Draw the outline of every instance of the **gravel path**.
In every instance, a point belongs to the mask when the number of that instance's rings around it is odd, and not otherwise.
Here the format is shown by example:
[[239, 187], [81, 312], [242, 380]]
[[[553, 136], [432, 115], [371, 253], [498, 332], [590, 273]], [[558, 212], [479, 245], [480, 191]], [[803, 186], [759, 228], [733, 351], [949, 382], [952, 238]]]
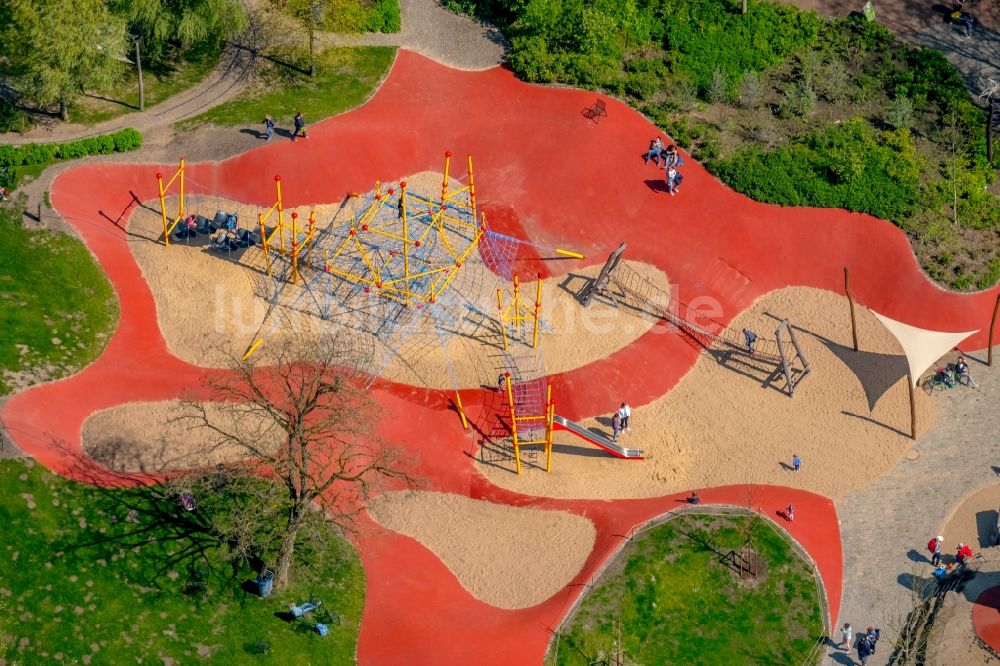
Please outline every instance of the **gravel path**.
[[[904, 459], [887, 476], [837, 502], [845, 557], [844, 593], [838, 626], [849, 621], [856, 630], [872, 625], [883, 628], [883, 639], [869, 666], [885, 666], [904, 616], [913, 608], [912, 584], [930, 578], [930, 566], [925, 556], [926, 541], [940, 532], [946, 520], [964, 497], [982, 486], [1000, 483], [1000, 441], [1000, 413], [996, 409], [1000, 395], [1000, 371], [985, 366], [986, 352], [970, 354], [971, 369], [980, 387], [977, 391], [963, 386], [933, 393], [938, 409], [936, 425], [913, 446], [911, 454], [916, 459]], [[836, 650], [829, 650], [824, 664], [857, 663]], [[945, 553], [953, 553], [955, 544], [945, 544]], [[845, 465], [865, 464], [859, 460], [844, 460]]]
[[145, 134], [153, 129], [172, 125], [176, 122], [199, 114], [236, 96], [250, 80], [253, 69], [254, 58], [248, 50], [229, 47], [225, 52], [218, 66], [200, 83], [189, 89], [141, 112], [125, 114], [105, 122], [94, 125], [67, 124], [54, 119], [42, 121], [29, 132], [22, 134], [11, 133], [2, 135], [2, 143], [16, 145], [31, 143], [67, 141], [84, 138], [131, 127]]

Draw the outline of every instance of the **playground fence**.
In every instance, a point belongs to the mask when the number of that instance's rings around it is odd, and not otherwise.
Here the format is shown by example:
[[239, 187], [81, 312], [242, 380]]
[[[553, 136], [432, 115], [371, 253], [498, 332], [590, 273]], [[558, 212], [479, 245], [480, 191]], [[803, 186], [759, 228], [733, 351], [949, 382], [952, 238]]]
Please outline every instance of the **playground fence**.
[[[736, 505], [721, 504], [702, 506], [685, 505], [669, 511], [641, 524], [631, 527], [618, 543], [610, 549], [600, 567], [594, 572], [586, 583], [578, 583], [574, 587], [584, 586], [588, 593], [593, 590], [612, 564], [621, 554], [627, 544], [643, 533], [685, 515], [716, 515], [739, 516], [754, 513], [759, 518], [768, 522], [775, 528], [775, 532], [792, 548], [794, 552], [809, 564], [821, 605], [825, 611], [822, 615], [823, 619], [823, 636], [830, 637], [833, 620], [830, 616], [827, 595], [815, 561], [803, 547], [795, 540], [774, 520], [761, 511]], [[564, 628], [570, 625], [578, 612], [586, 593], [582, 593], [575, 598], [556, 629], [548, 628], [554, 634], [548, 650], [558, 652], [560, 635]], [[813, 647], [801, 662], [801, 666], [810, 666], [818, 663], [819, 655], [824, 646], [824, 641], [817, 640]]]

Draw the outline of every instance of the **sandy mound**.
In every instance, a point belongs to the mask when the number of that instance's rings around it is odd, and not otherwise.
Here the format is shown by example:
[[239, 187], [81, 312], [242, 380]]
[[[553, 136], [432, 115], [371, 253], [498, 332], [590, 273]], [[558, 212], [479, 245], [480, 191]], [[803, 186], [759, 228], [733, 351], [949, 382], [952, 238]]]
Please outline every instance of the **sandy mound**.
[[[154, 472], [195, 469], [245, 459], [248, 455], [246, 449], [235, 444], [219, 441], [218, 435], [204, 428], [193, 427], [195, 422], [183, 417], [191, 412], [176, 400], [150, 403], [130, 403], [94, 413], [84, 424], [82, 432], [83, 449], [94, 459], [112, 469], [125, 472], [137, 471]], [[254, 442], [264, 448], [277, 448], [281, 440], [281, 432], [271, 424], [234, 422], [229, 413], [212, 404], [205, 404], [205, 410], [211, 422], [229, 433]]]
[[[373, 307], [346, 306], [323, 290], [332, 288], [319, 277], [309, 286], [283, 286], [279, 295], [266, 273], [263, 252], [255, 247], [232, 255], [210, 251], [205, 235], [163, 247], [161, 214], [151, 206], [138, 208], [129, 222], [130, 246], [153, 293], [157, 307], [158, 322], [171, 352], [185, 360], [205, 367], [227, 367], [258, 337], [264, 338], [264, 349], [279, 347], [292, 336], [298, 341], [335, 326], [351, 335], [359, 350], [357, 363], [387, 378], [407, 384], [440, 388], [469, 387], [494, 383], [502, 346], [497, 319], [497, 288], [504, 288], [505, 299], [511, 299], [511, 290], [478, 259], [467, 261], [448, 290], [456, 295], [445, 326], [436, 327], [428, 321], [385, 344], [368, 334]], [[597, 303], [583, 310], [560, 278], [543, 281], [541, 351], [545, 372], [556, 373], [582, 366], [620, 349], [649, 329], [651, 322], [630, 315], [625, 321], [608, 306]], [[243, 227], [256, 223], [259, 207], [211, 197], [187, 197], [186, 210], [212, 217], [217, 209], [238, 213]], [[362, 199], [350, 198], [341, 203], [299, 208], [300, 224], [315, 210], [318, 230], [344, 222], [356, 213]], [[412, 192], [439, 189], [441, 174], [423, 173], [406, 179]], [[643, 263], [632, 267], [663, 288], [668, 288], [665, 274]], [[576, 290], [586, 281], [580, 278], [598, 274], [599, 265], [579, 272], [569, 288]], [[525, 302], [534, 303], [535, 285], [524, 284]], [[317, 316], [318, 307], [326, 313], [328, 321]], [[366, 296], [354, 296], [351, 302], [357, 304]], [[176, 201], [168, 203], [168, 210], [176, 210]], [[286, 221], [294, 210], [286, 209]]]
[[[782, 379], [770, 386], [767, 381], [774, 367], [748, 365], [741, 357], [719, 361], [706, 352], [675, 389], [657, 401], [633, 410], [631, 431], [622, 435], [623, 444], [646, 449], [646, 461], [623, 461], [599, 454], [597, 450], [565, 433], [557, 432], [552, 473], [533, 468], [520, 477], [494, 464], [479, 464], [480, 471], [496, 484], [530, 495], [595, 498], [648, 497], [694, 488], [747, 482], [792, 485], [837, 498], [882, 476], [909, 449], [909, 408], [904, 359], [896, 341], [866, 309], [858, 308], [859, 338], [863, 352], [852, 351], [847, 300], [830, 292], [807, 288], [788, 288], [767, 295], [736, 319], [735, 328], [747, 326], [771, 338], [779, 317], [788, 317], [798, 333], [798, 340], [813, 369], [791, 398], [781, 391]], [[918, 421], [921, 432], [929, 428], [932, 420], [932, 402], [921, 390], [917, 392]], [[608, 417], [584, 420], [584, 425], [609, 433]], [[785, 469], [795, 452], [803, 459], [802, 470], [795, 475]], [[628, 398], [627, 386], [609, 395], [609, 405]]]
[[980, 489], [967, 496], [954, 510], [945, 523], [939, 534], [945, 538], [942, 553], [954, 552], [958, 543], [969, 544], [975, 553], [984, 548], [996, 545], [997, 533], [998, 509], [1000, 509], [1000, 484], [995, 484]]
[[474, 597], [497, 607], [515, 609], [533, 606], [544, 601], [568, 584], [581, 569], [595, 542], [596, 531], [590, 520], [573, 514], [500, 505], [451, 494], [424, 492], [395, 492], [369, 502], [369, 512], [380, 525], [414, 538], [438, 556]]

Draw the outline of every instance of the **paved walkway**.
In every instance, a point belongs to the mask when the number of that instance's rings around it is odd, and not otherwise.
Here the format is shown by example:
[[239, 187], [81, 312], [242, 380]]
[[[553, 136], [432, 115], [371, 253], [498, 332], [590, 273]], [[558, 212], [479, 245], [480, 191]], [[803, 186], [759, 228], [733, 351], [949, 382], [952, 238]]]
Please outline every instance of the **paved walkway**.
[[[900, 626], [914, 604], [911, 589], [913, 577], [926, 580], [930, 577], [930, 566], [925, 557], [927, 541], [942, 530], [945, 521], [966, 495], [986, 485], [1000, 483], [997, 470], [1000, 463], [1000, 413], [996, 408], [1000, 395], [1000, 369], [995, 349], [994, 368], [985, 367], [986, 352], [968, 355], [975, 360], [970, 367], [981, 389], [973, 390], [963, 386], [933, 393], [938, 409], [936, 424], [912, 447], [917, 459], [904, 459], [884, 478], [837, 502], [845, 560], [844, 578], [845, 586], [839, 623], [849, 622], [857, 629], [873, 625], [882, 627], [884, 636], [875, 659], [869, 661], [869, 666], [885, 665]], [[832, 651], [825, 664], [850, 664], [845, 655]], [[845, 460], [845, 464], [860, 465], [865, 462]], [[954, 544], [945, 544], [948, 552], [953, 552]]]

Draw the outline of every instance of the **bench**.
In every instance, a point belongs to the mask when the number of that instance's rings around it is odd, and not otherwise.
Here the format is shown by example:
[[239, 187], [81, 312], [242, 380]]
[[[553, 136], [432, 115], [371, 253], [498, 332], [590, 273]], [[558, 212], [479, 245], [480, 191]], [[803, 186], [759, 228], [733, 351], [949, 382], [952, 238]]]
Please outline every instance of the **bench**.
[[583, 111], [584, 117], [591, 120], [596, 124], [598, 124], [601, 117], [607, 117], [606, 105], [603, 100], [597, 99], [594, 104]]

